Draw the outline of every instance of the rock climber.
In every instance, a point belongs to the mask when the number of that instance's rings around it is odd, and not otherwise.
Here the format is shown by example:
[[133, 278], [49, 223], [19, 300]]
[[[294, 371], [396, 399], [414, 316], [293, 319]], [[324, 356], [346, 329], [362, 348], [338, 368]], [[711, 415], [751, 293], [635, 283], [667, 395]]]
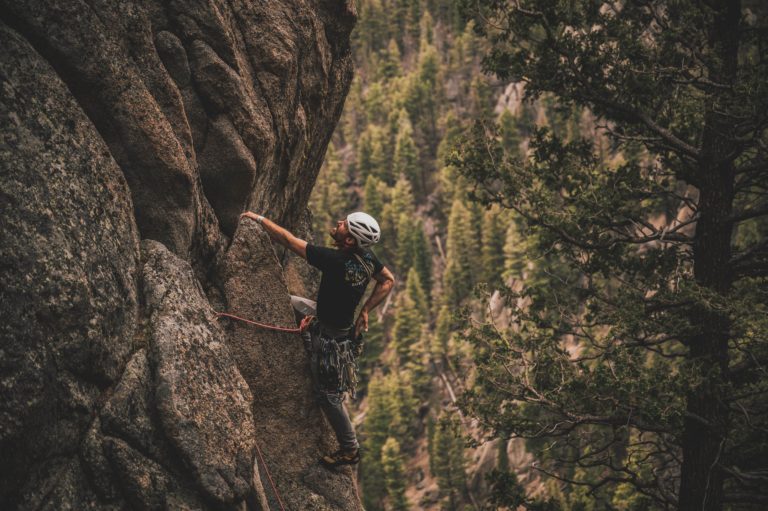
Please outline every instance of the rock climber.
[[[321, 457], [321, 462], [328, 467], [355, 464], [360, 461], [360, 451], [354, 428], [343, 405], [345, 393], [353, 391], [357, 379], [355, 359], [362, 351], [362, 332], [367, 331], [369, 313], [387, 297], [394, 285], [394, 276], [368, 248], [379, 241], [381, 232], [378, 224], [374, 218], [364, 212], [355, 212], [338, 221], [330, 231], [336, 249], [312, 245], [261, 215], [247, 212], [240, 215], [259, 222], [272, 239], [307, 260], [309, 264], [319, 269], [322, 273], [317, 299], [316, 316], [304, 337], [305, 345], [310, 354], [310, 364], [315, 396], [334, 430], [339, 444], [339, 450]], [[355, 312], [371, 279], [376, 281], [375, 287], [353, 323]]]

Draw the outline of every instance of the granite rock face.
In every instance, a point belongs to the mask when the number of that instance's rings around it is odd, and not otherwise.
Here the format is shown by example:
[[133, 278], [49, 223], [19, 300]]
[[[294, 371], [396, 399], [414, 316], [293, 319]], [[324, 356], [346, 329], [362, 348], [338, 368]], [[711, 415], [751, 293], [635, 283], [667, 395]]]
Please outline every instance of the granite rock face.
[[[353, 76], [348, 37], [356, 19], [351, 0], [277, 0], [270, 2], [231, 0], [160, 1], [0, 0], [0, 291], [0, 509], [266, 509], [268, 505], [255, 457], [257, 441], [264, 449], [283, 496], [292, 509], [356, 509], [359, 505], [350, 473], [327, 474], [313, 466], [319, 448], [330, 443], [329, 432], [309, 394], [305, 357], [295, 336], [249, 331], [254, 349], [244, 350], [244, 332], [215, 320], [214, 308], [241, 308], [267, 320], [293, 322], [283, 271], [263, 233], [237, 223], [245, 208], [261, 212], [293, 229], [306, 225], [306, 204]], [[267, 258], [258, 273], [236, 261], [251, 250]], [[273, 362], [290, 345], [295, 357]]]
[[[338, 448], [334, 435], [314, 400], [309, 369], [309, 359], [299, 335], [280, 332], [265, 332], [243, 322], [228, 320], [230, 349], [242, 374], [254, 395], [253, 408], [256, 424], [256, 437], [266, 459], [271, 461], [269, 469], [288, 509], [362, 509], [356, 491], [351, 469], [345, 468], [330, 471], [320, 466], [318, 460], [322, 454]], [[239, 225], [219, 272], [230, 310], [236, 315], [275, 325], [292, 327], [296, 324], [284, 276], [266, 232], [254, 221], [246, 220]]]
[[[0, 453], [0, 496], [12, 492], [31, 493], [50, 484], [52, 494], [61, 472], [69, 472], [70, 461], [61, 461], [74, 455], [91, 421], [92, 414], [104, 392], [118, 379], [131, 350], [138, 317], [137, 289], [139, 253], [138, 234], [133, 220], [131, 198], [123, 176], [100, 137], [48, 63], [18, 34], [0, 24], [0, 68], [2, 145], [0, 149], [0, 301], [2, 309], [0, 324]], [[57, 460], [56, 465], [45, 466], [49, 460]]]

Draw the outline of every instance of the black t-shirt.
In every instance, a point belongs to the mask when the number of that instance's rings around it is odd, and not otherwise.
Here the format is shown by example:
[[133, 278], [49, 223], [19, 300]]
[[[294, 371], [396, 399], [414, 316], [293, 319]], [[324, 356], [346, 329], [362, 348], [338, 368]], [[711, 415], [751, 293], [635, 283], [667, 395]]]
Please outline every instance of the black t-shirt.
[[[354, 313], [365, 291], [370, 280], [368, 272], [355, 255], [340, 250], [321, 247], [309, 244], [306, 248], [307, 260], [311, 265], [321, 270], [322, 274], [317, 300], [317, 314], [320, 321], [333, 328], [343, 329], [351, 326], [354, 320]], [[365, 261], [372, 275], [379, 273], [384, 266], [372, 252], [365, 250], [358, 250], [357, 255]]]

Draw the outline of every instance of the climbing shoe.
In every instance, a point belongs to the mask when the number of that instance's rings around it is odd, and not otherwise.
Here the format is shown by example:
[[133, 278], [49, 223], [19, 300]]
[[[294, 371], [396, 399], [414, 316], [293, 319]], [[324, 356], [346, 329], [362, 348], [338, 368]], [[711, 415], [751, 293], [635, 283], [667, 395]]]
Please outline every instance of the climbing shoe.
[[337, 451], [332, 454], [323, 456], [320, 461], [325, 467], [336, 467], [344, 465], [352, 465], [358, 463], [360, 460], [360, 449], [355, 449], [350, 451], [342, 450]]

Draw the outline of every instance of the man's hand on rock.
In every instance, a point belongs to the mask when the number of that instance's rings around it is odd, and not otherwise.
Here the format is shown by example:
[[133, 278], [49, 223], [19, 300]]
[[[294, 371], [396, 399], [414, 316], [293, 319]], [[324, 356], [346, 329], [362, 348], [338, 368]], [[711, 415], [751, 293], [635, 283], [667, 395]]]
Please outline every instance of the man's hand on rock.
[[240, 219], [245, 218], [243, 217], [248, 218], [253, 220], [261, 224], [264, 218], [262, 215], [258, 215], [249, 211], [248, 211], [246, 212], [245, 212], [240, 215]]

